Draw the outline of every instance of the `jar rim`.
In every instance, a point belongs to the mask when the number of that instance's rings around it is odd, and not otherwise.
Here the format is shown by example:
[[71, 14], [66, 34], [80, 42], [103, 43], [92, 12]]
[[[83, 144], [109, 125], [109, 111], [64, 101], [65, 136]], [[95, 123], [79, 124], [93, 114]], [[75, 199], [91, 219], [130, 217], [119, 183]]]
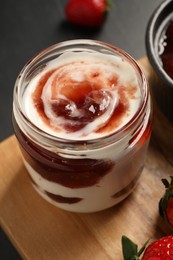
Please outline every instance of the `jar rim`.
[[[85, 143], [90, 144], [94, 144], [98, 142], [105, 143], [109, 143], [116, 139], [117, 141], [122, 137], [122, 133], [126, 134], [133, 124], [138, 121], [146, 107], [148, 100], [149, 96], [148, 91], [148, 84], [145, 76], [143, 71], [135, 60], [131, 56], [121, 49], [108, 43], [100, 41], [87, 39], [80, 39], [76, 40], [70, 40], [57, 43], [48, 47], [40, 52], [28, 61], [23, 68], [19, 74], [16, 81], [14, 89], [14, 101], [17, 105], [17, 110], [20, 114], [22, 118], [30, 129], [36, 133], [41, 135], [42, 137], [50, 140], [54, 142], [58, 142], [66, 144], [76, 145], [76, 143], [80, 145]], [[67, 139], [56, 136], [53, 135], [44, 131], [38, 127], [33, 123], [30, 120], [23, 111], [21, 104], [18, 100], [19, 96], [19, 89], [25, 74], [29, 71], [32, 65], [40, 59], [44, 58], [44, 56], [61, 47], [68, 47], [68, 46], [77, 45], [88, 47], [86, 46], [91, 45], [99, 46], [118, 54], [124, 57], [133, 67], [140, 77], [141, 83], [144, 92], [142, 96], [140, 104], [137, 110], [133, 116], [128, 122], [118, 129], [108, 134], [103, 136], [90, 139]]]

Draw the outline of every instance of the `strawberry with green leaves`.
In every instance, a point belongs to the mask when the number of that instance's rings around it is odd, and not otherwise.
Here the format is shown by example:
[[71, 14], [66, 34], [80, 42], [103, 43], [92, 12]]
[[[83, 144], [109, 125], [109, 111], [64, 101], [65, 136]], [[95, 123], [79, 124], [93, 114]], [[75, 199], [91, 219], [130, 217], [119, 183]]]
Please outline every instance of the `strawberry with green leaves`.
[[124, 260], [173, 260], [173, 236], [166, 236], [159, 239], [153, 242], [148, 246], [147, 245], [148, 241], [146, 242], [142, 248], [138, 251], [138, 246], [128, 238], [125, 236], [123, 236], [122, 239], [122, 244], [123, 254]]
[[109, 8], [108, 0], [69, 0], [66, 5], [65, 8], [65, 14], [68, 21], [75, 24], [82, 26], [89, 27], [97, 27], [101, 25], [104, 21], [105, 19], [105, 15], [107, 12]]
[[166, 189], [164, 194], [159, 203], [159, 211], [161, 216], [166, 224], [173, 229], [173, 176], [170, 176], [170, 182], [166, 179], [162, 179], [162, 181]]

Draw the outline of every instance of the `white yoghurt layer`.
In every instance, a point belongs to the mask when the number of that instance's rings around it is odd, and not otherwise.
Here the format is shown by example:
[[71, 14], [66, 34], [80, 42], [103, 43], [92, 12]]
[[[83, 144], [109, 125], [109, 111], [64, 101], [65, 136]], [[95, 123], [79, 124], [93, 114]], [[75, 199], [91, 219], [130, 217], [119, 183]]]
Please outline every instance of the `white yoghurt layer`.
[[[24, 94], [23, 101], [26, 115], [32, 123], [46, 133], [62, 138], [74, 140], [86, 139], [87, 140], [102, 137], [108, 135], [124, 126], [135, 114], [138, 110], [141, 100], [141, 93], [135, 70], [128, 61], [120, 57], [111, 55], [84, 51], [86, 52], [67, 52], [46, 64], [42, 70], [31, 79]], [[42, 77], [51, 70], [54, 70], [42, 88], [41, 98], [44, 108], [44, 113], [49, 124], [41, 117], [35, 104], [33, 98], [33, 94], [36, 90]], [[120, 103], [123, 102], [122, 96], [129, 107], [118, 122], [114, 122], [114, 126], [105, 131], [98, 131], [108, 125]], [[76, 96], [86, 92], [86, 108], [77, 106]], [[75, 127], [81, 124], [81, 120], [85, 120], [85, 114], [90, 115], [92, 119], [78, 129], [77, 128], [73, 131], [69, 130], [65, 126]], [[60, 107], [62, 104], [68, 117], [65, 117], [54, 110], [54, 106]], [[96, 109], [99, 109], [99, 116], [96, 115]], [[97, 107], [92, 104], [93, 100]], [[123, 95], [119, 94], [123, 91]]]

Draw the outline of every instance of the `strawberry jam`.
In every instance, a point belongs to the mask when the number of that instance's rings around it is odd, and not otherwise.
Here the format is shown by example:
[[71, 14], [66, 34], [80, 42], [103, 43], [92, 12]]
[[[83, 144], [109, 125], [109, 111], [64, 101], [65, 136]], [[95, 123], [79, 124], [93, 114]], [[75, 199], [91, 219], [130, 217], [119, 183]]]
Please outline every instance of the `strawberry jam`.
[[30, 165], [34, 170], [38, 172], [40, 176], [49, 181], [60, 184], [66, 187], [75, 188], [81, 188], [90, 186], [98, 184], [101, 178], [109, 172], [113, 166], [112, 160], [108, 160], [84, 159], [75, 159], [65, 158], [57, 153], [57, 154], [40, 147], [36, 144], [29, 140], [20, 130], [17, 124], [14, 121], [14, 126], [17, 137], [18, 136], [21, 147], [22, 152], [25, 159]]

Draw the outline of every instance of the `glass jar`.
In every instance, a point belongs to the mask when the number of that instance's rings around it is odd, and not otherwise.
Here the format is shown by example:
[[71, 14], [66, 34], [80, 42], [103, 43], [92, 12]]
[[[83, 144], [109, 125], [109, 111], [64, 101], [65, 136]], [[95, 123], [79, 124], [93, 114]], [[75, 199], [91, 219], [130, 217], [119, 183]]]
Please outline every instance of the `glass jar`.
[[[108, 44], [91, 40], [73, 40], [54, 45], [41, 52], [27, 63], [17, 78], [14, 90], [13, 115], [13, 123], [16, 137], [17, 137], [22, 152], [24, 163], [27, 169], [32, 183], [34, 187], [43, 198], [62, 209], [77, 212], [93, 212], [102, 210], [110, 207], [118, 203], [128, 196], [134, 188], [141, 174], [144, 164], [146, 152], [150, 137], [152, 121], [152, 114], [148, 86], [144, 74], [136, 62], [127, 54], [121, 50]], [[42, 129], [32, 122], [26, 113], [26, 107], [24, 103], [24, 96], [29, 84], [34, 77], [43, 71], [48, 62], [60, 57], [60, 55], [69, 51], [75, 53], [79, 53], [83, 51], [91, 53], [103, 53], [109, 55], [114, 55], [126, 60], [134, 70], [140, 90], [140, 105], [135, 113], [126, 124], [106, 135], [95, 138], [87, 139], [71, 139], [61, 138], [51, 134]]]

